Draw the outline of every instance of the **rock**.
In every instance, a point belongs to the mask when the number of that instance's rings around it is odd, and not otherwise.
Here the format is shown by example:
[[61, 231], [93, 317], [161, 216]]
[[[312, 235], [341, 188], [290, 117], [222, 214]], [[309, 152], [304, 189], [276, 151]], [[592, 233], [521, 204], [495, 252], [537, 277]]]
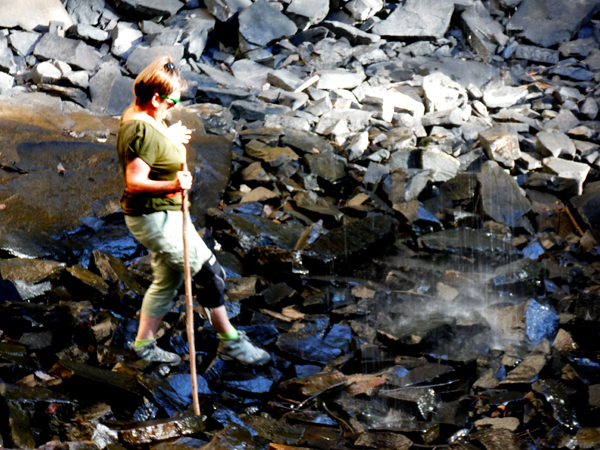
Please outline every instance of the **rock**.
[[10, 75], [3, 72], [0, 72], [0, 95], [4, 95], [7, 94], [10, 89], [14, 86], [15, 82], [15, 81], [14, 77]]
[[553, 95], [556, 99], [562, 103], [569, 101], [578, 102], [582, 101], [585, 97], [581, 94], [577, 88], [561, 87], [555, 91], [554, 91]]
[[317, 89], [331, 90], [338, 89], [352, 89], [356, 87], [365, 80], [366, 76], [363, 72], [354, 72], [342, 69], [322, 71], [317, 73], [320, 77], [316, 85]]
[[543, 160], [544, 171], [548, 173], [554, 174], [564, 179], [569, 179], [574, 181], [574, 187], [572, 195], [581, 195], [583, 191], [583, 184], [591, 167], [588, 164], [568, 161], [554, 157], [548, 157]]
[[507, 86], [499, 82], [492, 82], [486, 86], [483, 92], [483, 101], [488, 108], [504, 108], [512, 106], [518, 103], [522, 99], [526, 97], [529, 92], [525, 89], [517, 88], [515, 87]]
[[12, 48], [16, 51], [18, 55], [25, 56], [31, 55], [36, 44], [42, 36], [42, 34], [36, 32], [32, 32], [13, 30], [8, 36], [8, 42]]
[[498, 45], [504, 48], [509, 38], [503, 33], [504, 29], [497, 21], [493, 19], [485, 6], [480, 1], [476, 1], [474, 5], [462, 13], [461, 17], [470, 45], [484, 60], [488, 61], [495, 53]]
[[208, 10], [215, 17], [222, 22], [226, 22], [233, 16], [252, 4], [249, 0], [206, 0], [205, 3]]
[[148, 19], [154, 18], [159, 16], [164, 17], [175, 15], [184, 5], [183, 3], [177, 0], [118, 0], [116, 3], [117, 8], [122, 10], [127, 13], [131, 13], [143, 18]]
[[287, 69], [281, 69], [269, 72], [267, 75], [267, 81], [272, 85], [288, 91], [294, 92], [296, 89], [302, 85], [302, 79], [293, 72]]
[[80, 0], [67, 0], [64, 4], [74, 24], [92, 25], [93, 26], [98, 24], [104, 10], [105, 4], [105, 0], [92, 0], [88, 1]]
[[294, 150], [303, 154], [309, 154], [330, 152], [334, 151], [333, 146], [326, 140], [314, 133], [307, 131], [288, 128], [281, 129], [284, 133], [280, 139], [281, 144], [291, 147]]
[[570, 129], [574, 128], [580, 124], [580, 122], [574, 114], [567, 110], [562, 109], [557, 116], [543, 124], [543, 129], [548, 131], [549, 130], [556, 129], [566, 134]]
[[329, 12], [329, 8], [330, 6], [328, 1], [318, 0], [292, 0], [286, 9], [286, 14], [294, 18], [299, 29], [303, 30], [309, 27], [308, 26], [317, 24], [323, 21]]
[[32, 31], [38, 27], [48, 27], [51, 21], [59, 22], [63, 24], [63, 28], [67, 29], [73, 24], [68, 12], [64, 7], [60, 0], [26, 0], [18, 2], [3, 2], [0, 6], [0, 28], [21, 28], [26, 31]]
[[346, 38], [352, 45], [363, 45], [375, 43], [380, 41], [381, 37], [376, 34], [368, 33], [342, 22], [330, 20], [326, 20], [319, 24], [332, 31], [338, 38]]
[[230, 106], [230, 110], [235, 118], [241, 118], [252, 121], [257, 120], [264, 120], [266, 115], [269, 114], [281, 115], [292, 110], [290, 108], [282, 105], [271, 105], [260, 102], [247, 101], [243, 100], [234, 100]]
[[484, 148], [489, 159], [497, 162], [504, 167], [509, 168], [514, 167], [515, 161], [521, 157], [518, 135], [508, 127], [503, 125], [499, 125], [479, 133], [479, 137], [482, 147]]
[[516, 48], [514, 55], [516, 58], [523, 59], [540, 63], [551, 64], [557, 64], [559, 61], [559, 52], [557, 51], [539, 47], [521, 44], [519, 44]]
[[143, 34], [136, 25], [125, 22], [119, 22], [111, 31], [112, 44], [111, 49], [112, 54], [120, 58], [126, 59], [137, 45], [142, 42]]
[[432, 181], [446, 181], [452, 179], [457, 174], [460, 163], [453, 157], [441, 151], [433, 149], [426, 149], [421, 152], [421, 168], [425, 170], [432, 170]]
[[429, 112], [451, 110], [466, 105], [467, 101], [467, 95], [465, 89], [455, 82], [449, 77], [440, 72], [425, 76], [423, 80], [423, 88], [425, 92], [425, 96]]
[[177, 66], [183, 57], [184, 50], [183, 45], [146, 47], [138, 44], [129, 55], [125, 64], [127, 68], [133, 75], [137, 75], [155, 59], [166, 54], [171, 57], [175, 64]]
[[372, 32], [383, 37], [424, 38], [431, 38], [435, 39], [443, 37], [448, 29], [454, 8], [454, 3], [438, 3], [432, 0], [410, 0], [395, 10], [384, 20], [374, 26]]
[[531, 204], [512, 177], [504, 172], [495, 162], [489, 161], [483, 164], [481, 172], [478, 176], [483, 211], [494, 220], [512, 227], [521, 227], [528, 228], [531, 226], [526, 216], [531, 208]]
[[108, 32], [104, 31], [93, 26], [85, 24], [78, 24], [73, 26], [67, 30], [67, 37], [78, 39], [82, 40], [89, 44], [94, 44], [98, 45], [108, 40], [110, 36]]
[[133, 79], [123, 76], [118, 66], [110, 63], [104, 63], [93, 77], [89, 81], [89, 85], [92, 103], [92, 107], [95, 111], [105, 113], [111, 115], [120, 115], [135, 99], [133, 91]]
[[541, 0], [523, 0], [519, 5], [517, 10], [507, 24], [507, 29], [511, 31], [519, 31], [528, 40], [543, 47], [550, 47], [570, 40], [574, 33], [586, 23], [598, 8], [597, 2], [593, 0], [585, 0], [575, 6], [567, 0], [554, 0], [548, 3]]
[[477, 427], [490, 426], [494, 429], [506, 429], [513, 432], [519, 427], [520, 423], [519, 419], [515, 417], [506, 417], [504, 418], [487, 418], [478, 420], [474, 423]]
[[361, 434], [355, 441], [355, 445], [371, 448], [386, 450], [408, 450], [412, 445], [412, 441], [405, 436], [399, 433], [394, 433], [382, 431], [377, 432], [369, 432]]
[[587, 116], [590, 120], [594, 120], [598, 114], [598, 104], [594, 99], [587, 97], [580, 107], [580, 114]]
[[549, 157], [549, 156], [557, 158], [563, 155], [565, 155], [571, 158], [575, 156], [576, 152], [575, 146], [569, 137], [565, 134], [557, 130], [552, 130], [549, 132], [542, 131], [536, 135], [536, 152], [543, 157]]
[[294, 35], [297, 31], [296, 25], [282, 13], [271, 7], [267, 1], [263, 0], [258, 0], [242, 11], [239, 15], [239, 32], [242, 37], [250, 43], [263, 47], [275, 40]]
[[102, 62], [98, 53], [93, 48], [82, 42], [74, 39], [64, 38], [48, 33], [46, 33], [35, 46], [33, 53], [36, 57], [43, 59], [50, 59], [62, 61], [72, 66], [85, 70], [94, 71], [100, 66]]
[[310, 172], [328, 181], [333, 182], [338, 181], [346, 175], [344, 162], [328, 154], [318, 153], [320, 154], [306, 154], [304, 157]]
[[268, 75], [274, 71], [254, 61], [244, 59], [236, 61], [230, 66], [231, 70], [236, 78], [245, 81], [248, 85], [256, 88], [260, 88], [268, 82]]
[[37, 84], [41, 83], [50, 84], [55, 84], [59, 82], [62, 77], [62, 73], [61, 70], [51, 63], [46, 61], [38, 64], [33, 68], [31, 75], [33, 81]]

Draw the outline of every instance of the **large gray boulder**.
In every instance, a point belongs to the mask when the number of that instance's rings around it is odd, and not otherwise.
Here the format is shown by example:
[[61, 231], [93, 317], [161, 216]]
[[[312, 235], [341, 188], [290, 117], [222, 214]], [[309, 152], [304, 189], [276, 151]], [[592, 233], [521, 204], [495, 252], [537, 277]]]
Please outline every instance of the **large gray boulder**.
[[97, 25], [104, 10], [105, 6], [105, 0], [67, 0], [63, 2], [71, 18], [75, 24]]
[[281, 12], [275, 9], [265, 0], [258, 0], [239, 14], [239, 34], [248, 42], [263, 47], [276, 40], [294, 35], [297, 31], [297, 28], [293, 21], [288, 18]]
[[600, 3], [596, 0], [581, 0], [574, 2], [570, 0], [523, 0], [507, 25], [507, 29], [511, 31], [520, 31], [527, 40], [543, 47], [550, 47], [570, 40], [573, 35], [588, 21], [600, 7]]
[[524, 192], [519, 186], [514, 178], [507, 173], [494, 161], [489, 161], [483, 164], [481, 171], [477, 176], [480, 188], [481, 204], [483, 212], [494, 220], [514, 228], [522, 227], [527, 228], [532, 228], [526, 215], [531, 209], [531, 203], [526, 197]]
[[388, 18], [377, 24], [373, 27], [372, 32], [375, 34], [386, 37], [419, 38], [442, 38], [448, 29], [452, 15], [454, 11], [454, 2], [431, 0], [407, 0], [403, 5], [398, 7]]
[[92, 103], [91, 108], [93, 111], [110, 115], [120, 115], [128, 105], [132, 103], [134, 99], [133, 88], [133, 79], [122, 75], [119, 66], [113, 63], [105, 63], [100, 68], [96, 74], [90, 80], [90, 84], [89, 89], [91, 96]]
[[70, 65], [85, 70], [93, 71], [101, 65], [102, 61], [98, 52], [92, 47], [81, 41], [73, 39], [60, 37], [50, 33], [46, 33], [36, 45], [34, 49], [33, 54], [40, 59], [45, 60], [52, 59], [65, 62]]
[[39, 27], [48, 27], [51, 21], [62, 22], [65, 29], [69, 28], [73, 23], [71, 18], [60, 0], [21, 0], [17, 1], [9, 0], [4, 0], [0, 2], [0, 28], [21, 28], [27, 31], [31, 31]]

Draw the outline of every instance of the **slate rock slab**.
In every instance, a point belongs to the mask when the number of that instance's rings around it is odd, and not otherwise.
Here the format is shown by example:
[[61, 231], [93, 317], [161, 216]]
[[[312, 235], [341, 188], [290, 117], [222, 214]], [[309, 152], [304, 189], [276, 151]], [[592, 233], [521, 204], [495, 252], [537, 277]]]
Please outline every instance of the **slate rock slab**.
[[135, 13], [137, 17], [149, 19], [160, 16], [165, 17], [171, 16], [175, 14], [184, 7], [184, 3], [177, 0], [116, 0], [115, 4], [118, 8], [131, 13]]
[[522, 31], [523, 36], [528, 40], [543, 47], [550, 47], [570, 40], [574, 33], [578, 31], [593, 15], [600, 7], [600, 3], [596, 0], [583, 0], [576, 2], [565, 0], [523, 0], [507, 26], [508, 30], [517, 31]]
[[514, 227], [530, 226], [528, 220], [525, 215], [531, 208], [531, 204], [514, 179], [498, 166], [497, 162], [489, 161], [484, 164], [478, 177], [482, 202], [482, 207], [485, 213], [498, 222]]
[[263, 47], [276, 40], [294, 35], [297, 31], [296, 25], [282, 13], [270, 6], [268, 2], [264, 0], [258, 0], [239, 14], [239, 34], [250, 43]]
[[51, 21], [63, 22], [65, 29], [69, 28], [73, 23], [67, 11], [60, 0], [30, 0], [12, 1], [9, 0], [0, 2], [0, 28], [21, 28], [27, 31], [31, 31], [38, 27], [47, 27]]
[[399, 7], [387, 18], [373, 27], [372, 33], [385, 37], [398, 37], [439, 38], [443, 37], [449, 26], [454, 8], [454, 2], [441, 2], [434, 0], [407, 0], [403, 5]]
[[93, 71], [101, 65], [102, 61], [99, 54], [94, 48], [81, 41], [73, 39], [60, 37], [50, 33], [46, 33], [35, 46], [33, 54], [40, 59], [50, 59], [62, 61], [72, 66], [86, 70]]

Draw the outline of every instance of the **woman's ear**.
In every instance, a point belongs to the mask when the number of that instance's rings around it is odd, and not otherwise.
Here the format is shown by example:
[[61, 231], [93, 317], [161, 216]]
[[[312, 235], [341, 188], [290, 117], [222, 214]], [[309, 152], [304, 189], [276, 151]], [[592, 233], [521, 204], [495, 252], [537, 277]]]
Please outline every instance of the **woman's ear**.
[[154, 93], [154, 94], [151, 99], [151, 103], [154, 108], [158, 108], [160, 105], [160, 101], [161, 101], [160, 97], [158, 93]]

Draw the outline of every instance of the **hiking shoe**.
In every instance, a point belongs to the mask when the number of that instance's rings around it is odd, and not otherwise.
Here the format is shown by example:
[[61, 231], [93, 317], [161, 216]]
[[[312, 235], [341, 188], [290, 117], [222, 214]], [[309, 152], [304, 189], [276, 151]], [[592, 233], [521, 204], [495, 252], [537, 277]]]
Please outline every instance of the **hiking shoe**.
[[232, 340], [220, 340], [218, 348], [218, 353], [221, 358], [226, 361], [236, 360], [245, 365], [263, 365], [270, 361], [271, 359], [270, 355], [265, 351], [257, 347], [249, 341], [244, 332], [239, 332], [239, 336], [238, 339]]
[[156, 340], [152, 340], [139, 348], [132, 342], [129, 343], [130, 348], [135, 351], [138, 357], [144, 361], [151, 362], [163, 363], [174, 366], [178, 365], [181, 361], [180, 356], [174, 353], [168, 352], [162, 349], [157, 346]]

